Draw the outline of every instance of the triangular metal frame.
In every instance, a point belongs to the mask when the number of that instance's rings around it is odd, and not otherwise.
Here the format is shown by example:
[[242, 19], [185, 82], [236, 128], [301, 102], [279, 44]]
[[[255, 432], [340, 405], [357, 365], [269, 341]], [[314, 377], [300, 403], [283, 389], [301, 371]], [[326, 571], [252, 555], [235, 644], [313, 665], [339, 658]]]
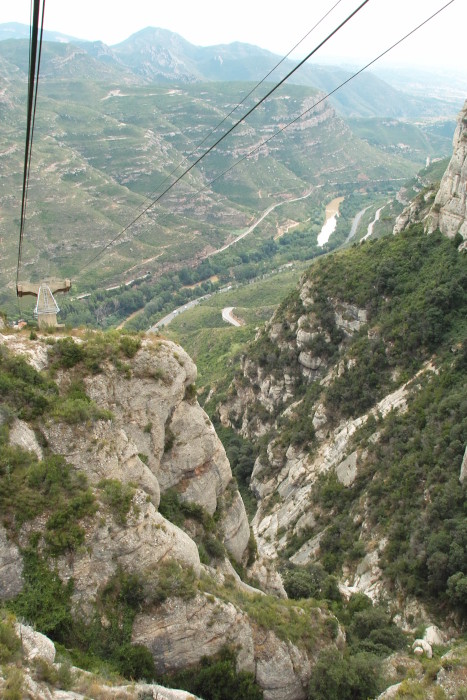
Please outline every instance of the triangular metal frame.
[[42, 283], [39, 288], [37, 295], [37, 300], [34, 312], [34, 316], [38, 317], [43, 314], [57, 314], [60, 310], [50, 288], [46, 283]]

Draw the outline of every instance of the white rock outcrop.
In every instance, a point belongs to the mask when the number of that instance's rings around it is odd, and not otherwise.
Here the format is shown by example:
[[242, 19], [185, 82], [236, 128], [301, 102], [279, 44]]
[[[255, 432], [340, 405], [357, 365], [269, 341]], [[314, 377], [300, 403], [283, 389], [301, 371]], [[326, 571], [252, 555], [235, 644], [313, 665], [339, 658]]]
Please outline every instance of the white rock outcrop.
[[15, 627], [16, 634], [20, 638], [24, 657], [29, 661], [40, 658], [51, 664], [55, 662], [55, 656], [56, 652], [54, 644], [48, 637], [36, 631], [32, 627], [16, 622]]
[[253, 634], [247, 616], [230, 603], [225, 603], [216, 598], [199, 594], [189, 601], [176, 598], [170, 599], [156, 608], [140, 613], [135, 619], [132, 642], [146, 645], [153, 654], [157, 671], [161, 673], [177, 670], [191, 666], [199, 662], [203, 656], [212, 656], [218, 652], [227, 644], [235, 645], [238, 650], [238, 664], [240, 668], [254, 672]]
[[218, 497], [224, 492], [232, 477], [230, 466], [224, 449], [208, 417], [198, 404], [192, 405], [184, 401], [175, 407], [168, 426], [171, 435], [175, 436], [171, 447], [164, 454], [156, 472], [162, 491], [177, 484], [177, 489], [181, 497], [189, 501], [195, 502], [202, 506], [212, 515], [216, 509]]
[[464, 454], [461, 465], [459, 479], [460, 483], [463, 484], [467, 479], [467, 445], [464, 452]]
[[[72, 611], [88, 620], [96, 613], [95, 602], [108, 581], [121, 570], [137, 575], [148, 591], [161, 580], [157, 571], [173, 560], [183, 569], [192, 569], [196, 578], [209, 569], [201, 566], [197, 545], [190, 535], [169, 521], [159, 512], [160, 494], [172, 487], [181, 499], [198, 504], [212, 515], [219, 508], [218, 529], [223, 535], [226, 548], [236, 560], [242, 561], [251, 534], [243, 502], [234, 484], [228, 459], [209, 419], [196, 400], [193, 386], [197, 369], [183, 350], [171, 342], [146, 338], [133, 358], [121, 365], [102, 359], [100, 373], [90, 376], [82, 365], [55, 373], [55, 381], [63, 395], [75, 379], [83, 382], [90, 399], [100, 408], [112, 413], [108, 419], [72, 424], [48, 414], [40, 424], [50, 451], [64, 456], [73, 469], [86, 475], [95, 499], [96, 510], [80, 520], [84, 538], [82, 546], [55, 557], [53, 566], [64, 583], [73, 580]], [[193, 588], [193, 599], [184, 599], [175, 585], [162, 605], [149, 603], [137, 615], [133, 628], [133, 641], [147, 646], [152, 651], [158, 672], [173, 671], [198, 663], [203, 656], [213, 656], [227, 644], [236, 649], [238, 669], [251, 671], [264, 690], [265, 700], [305, 700], [311, 669], [311, 653], [283, 640], [255, 621], [239, 605]], [[18, 594], [21, 585], [22, 563], [19, 549], [7, 538], [7, 532], [0, 526], [0, 572], [8, 577], [9, 586], [0, 592], [6, 598]], [[226, 560], [223, 571], [213, 571], [214, 584], [239, 589], [244, 596], [265, 596], [241, 581]], [[43, 699], [80, 697], [79, 693], [50, 689], [32, 676], [24, 680], [29, 696]], [[107, 497], [102, 479], [122, 482], [131, 498], [128, 510], [123, 513]], [[285, 595], [280, 577], [265, 560], [258, 562], [258, 573], [279, 596]], [[31, 531], [46, 527], [46, 513], [23, 525], [16, 534], [19, 547], [27, 545]], [[30, 425], [18, 423], [13, 435], [17, 444], [34, 446]], [[158, 690], [154, 697], [177, 700], [188, 697], [179, 691]], [[39, 337], [36, 341], [22, 339], [24, 356], [32, 358], [28, 345], [49, 348]], [[195, 516], [187, 519], [187, 531], [195, 537], [203, 531]], [[106, 697], [131, 698], [126, 686], [114, 693], [105, 686]], [[52, 664], [54, 650], [46, 645], [40, 654]], [[310, 618], [309, 623], [321, 629], [321, 622]], [[34, 638], [35, 650], [41, 640]]]
[[453, 139], [453, 154], [447, 169], [441, 181], [439, 189], [429, 216], [428, 230], [432, 231], [439, 228], [442, 233], [450, 238], [454, 238], [455, 234], [460, 233], [463, 239], [467, 241], [467, 99], [458, 117], [457, 127]]
[[435, 645], [440, 646], [446, 643], [447, 639], [446, 635], [435, 625], [429, 625], [426, 629], [423, 638], [426, 642], [432, 646]]
[[10, 427], [9, 436], [10, 443], [19, 447], [27, 451], [32, 451], [36, 456], [39, 461], [43, 458], [43, 453], [36, 436], [33, 430], [28, 426], [26, 422], [18, 419], [15, 419]]
[[91, 609], [89, 605], [95, 598], [102, 583], [114, 575], [119, 566], [126, 571], [143, 575], [157, 568], [158, 564], [171, 559], [176, 561], [184, 567], [191, 567], [198, 576], [200, 571], [200, 563], [198, 549], [194, 541], [182, 530], [164, 518], [147, 498], [143, 491], [137, 491], [133, 499], [133, 512], [129, 514], [125, 525], [116, 523], [110, 512], [106, 518], [101, 511], [101, 517], [88, 527], [85, 549], [76, 553], [74, 557], [61, 557], [57, 565], [62, 580], [74, 579], [73, 600], [85, 612]]
[[227, 507], [223, 515], [220, 523], [223, 530], [224, 536], [223, 540], [227, 550], [236, 560], [240, 562], [247, 547], [250, 536], [250, 529], [244, 503], [238, 491], [235, 491], [231, 502]]
[[291, 643], [280, 640], [273, 632], [252, 624], [248, 617], [231, 603], [226, 603], [214, 597], [199, 594], [190, 601], [169, 600], [158, 608], [138, 615], [133, 628], [133, 642], [146, 645], [153, 654], [157, 669], [160, 673], [173, 671], [198, 663], [203, 656], [210, 656], [218, 652], [226, 644], [233, 644], [237, 651], [237, 668], [254, 674], [264, 693], [264, 700], [306, 700], [307, 688], [311, 672], [311, 663], [307, 653]]
[[413, 653], [417, 656], [427, 655], [426, 657], [431, 659], [433, 655], [432, 646], [426, 640], [422, 639], [415, 639], [412, 645]]
[[22, 575], [23, 569], [23, 562], [22, 557], [18, 548], [14, 543], [9, 540], [4, 526], [0, 523], [0, 600], [5, 600], [13, 598], [21, 592], [23, 585]]
[[[88, 396], [100, 407], [112, 411], [112, 420], [94, 422], [90, 425], [72, 425], [62, 422], [50, 422], [43, 429], [52, 450], [63, 454], [73, 466], [86, 474], [91, 484], [98, 484], [101, 479], [116, 479], [124, 483], [138, 485], [157, 509], [161, 492], [175, 487], [181, 499], [197, 503], [213, 514], [223, 493], [232, 479], [231, 469], [224, 449], [207, 415], [195, 400], [188, 393], [196, 379], [196, 367], [184, 350], [171, 342], [147, 338], [131, 361], [129, 374], [124, 374], [110, 363], [106, 364], [103, 373], [84, 379]], [[240, 560], [247, 545], [249, 528], [245, 510], [238, 506], [229, 513], [226, 534], [235, 557]], [[60, 372], [57, 377], [58, 383], [64, 386], [70, 381], [70, 373]]]

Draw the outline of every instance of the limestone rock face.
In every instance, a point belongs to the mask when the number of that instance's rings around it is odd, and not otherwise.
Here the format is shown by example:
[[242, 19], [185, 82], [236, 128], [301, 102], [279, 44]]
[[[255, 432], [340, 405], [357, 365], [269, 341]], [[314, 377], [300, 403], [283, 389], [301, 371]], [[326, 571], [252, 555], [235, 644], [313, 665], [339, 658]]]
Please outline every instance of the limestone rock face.
[[437, 645], [439, 646], [446, 643], [447, 639], [441, 630], [435, 625], [431, 625], [426, 628], [423, 639], [432, 646]]
[[438, 191], [433, 183], [427, 183], [422, 176], [418, 176], [421, 192], [408, 204], [397, 218], [393, 230], [393, 234], [398, 234], [411, 224], [422, 222], [426, 231], [430, 234], [438, 228], [447, 237], [454, 238], [458, 232], [464, 240], [459, 249], [466, 248], [467, 230], [467, 100], [458, 117], [457, 127], [453, 139], [453, 154], [447, 169], [442, 177]]
[[364, 556], [357, 566], [356, 573], [351, 585], [348, 589], [350, 593], [362, 592], [374, 601], [378, 600], [382, 591], [381, 578], [382, 572], [378, 565], [379, 561], [379, 554], [378, 550], [374, 550]]
[[[23, 696], [38, 700], [86, 700], [89, 694], [73, 690], [60, 690], [53, 687], [32, 677], [35, 660], [41, 659], [51, 665], [55, 663], [56, 652], [54, 644], [48, 637], [36, 631], [29, 626], [16, 622], [15, 631], [21, 642], [23, 658], [23, 665], [21, 669], [23, 680]], [[160, 700], [199, 700], [196, 696], [181, 690], [167, 688], [155, 684], [141, 683], [134, 683], [119, 686], [113, 685], [107, 686], [102, 679], [94, 679], [91, 673], [82, 671], [76, 667], [72, 669], [73, 685], [82, 689], [87, 686], [93, 686], [92, 695], [96, 697], [115, 698], [115, 700], [134, 700], [141, 697], [151, 697]], [[3, 667], [0, 671], [0, 697], [5, 686], [2, 671], [8, 670]]]
[[141, 447], [131, 440], [125, 430], [116, 426], [114, 421], [97, 421], [88, 426], [71, 426], [65, 423], [50, 423], [45, 430], [49, 444], [55, 451], [60, 452], [66, 457], [67, 461], [86, 473], [88, 479], [91, 484], [97, 484], [103, 479], [116, 479], [124, 483], [133, 483], [144, 489], [151, 499], [155, 506], [159, 506], [160, 494], [160, 487], [156, 476], [140, 457]]
[[[340, 338], [342, 346], [368, 323], [367, 310], [338, 299], [328, 299], [328, 308], [324, 310], [322, 300], [317, 301], [319, 290], [314, 289], [313, 282], [305, 278], [301, 283], [297, 304], [298, 309], [277, 312], [256, 339], [261, 347], [261, 361], [244, 356], [241, 362], [243, 378], [234, 380], [233, 391], [226, 402], [217, 409], [222, 424], [236, 429], [245, 437], [255, 440], [274, 428], [275, 417], [282, 412], [289, 420], [293, 418], [294, 409], [300, 402], [291, 403], [302, 384], [324, 383], [330, 371], [330, 359], [336, 351], [336, 338]], [[328, 421], [322, 406], [316, 405], [313, 425], [318, 431]]]
[[251, 627], [245, 614], [237, 610], [231, 603], [227, 604], [215, 598], [210, 599], [199, 594], [191, 600], [170, 599], [156, 609], [142, 613], [136, 617], [133, 629], [133, 643], [140, 643], [148, 647], [153, 654], [157, 670], [161, 673], [177, 670], [198, 663], [203, 656], [213, 656], [226, 644], [235, 645], [238, 649], [238, 666], [245, 670], [254, 671], [253, 638]]
[[[289, 296], [255, 339], [255, 343], [241, 365], [243, 376], [234, 378], [227, 398], [219, 411], [223, 421], [254, 442], [261, 435], [261, 446], [250, 477], [250, 488], [259, 504], [251, 524], [261, 561], [275, 562], [286, 559], [294, 565], [306, 567], [322, 564], [330, 544], [335, 512], [344, 513], [344, 490], [349, 490], [348, 528], [355, 531], [355, 556], [349, 557], [342, 571], [342, 585], [349, 594], [361, 592], [376, 600], [385, 592], [380, 555], [383, 550], [384, 531], [374, 524], [367, 487], [363, 484], [367, 472], [376, 470], [373, 444], [381, 440], [384, 419], [392, 412], [404, 413], [408, 407], [408, 398], [418, 387], [417, 375], [404, 385], [397, 367], [388, 375], [387, 390], [376, 393], [372, 405], [358, 413], [347, 403], [345, 412], [339, 409], [340, 401], [344, 404], [349, 386], [357, 382], [355, 368], [365, 377], [366, 369], [357, 349], [361, 340], [372, 351], [391, 356], [392, 347], [385, 337], [370, 296], [346, 291], [346, 283], [327, 286], [325, 276], [331, 268], [318, 267], [303, 274], [298, 290]], [[435, 371], [434, 363], [428, 361], [419, 374]], [[250, 570], [256, 577], [262, 568], [256, 563]], [[262, 572], [261, 585], [268, 585], [266, 572]], [[340, 274], [346, 275], [344, 265]]]
[[337, 479], [345, 486], [350, 486], [354, 482], [357, 475], [357, 452], [355, 451], [336, 467], [336, 471]]
[[[280, 641], [271, 631], [257, 630], [255, 635], [256, 663], [256, 677], [257, 681], [264, 691], [264, 700], [305, 700], [308, 696], [307, 690], [311, 671], [311, 665], [307, 655], [292, 644]], [[265, 654], [263, 650], [268, 650]]]
[[[99, 407], [112, 411], [112, 420], [95, 422], [90, 425], [71, 425], [61, 422], [51, 422], [45, 426], [44, 431], [51, 449], [62, 454], [78, 469], [85, 472], [91, 484], [97, 485], [101, 479], [116, 479], [124, 483], [135, 484], [145, 492], [155, 507], [159, 505], [160, 493], [172, 487], [176, 489], [181, 499], [197, 503], [213, 514], [232, 477], [230, 466], [224, 449], [207, 415], [192, 397], [189, 391], [196, 379], [196, 367], [187, 354], [178, 346], [168, 341], [148, 339], [142, 341], [142, 346], [131, 362], [129, 375], [123, 373], [109, 363], [101, 374], [84, 378], [87, 394]], [[229, 544], [235, 551], [234, 556], [240, 560], [248, 541], [245, 533], [249, 528], [245, 510], [239, 507], [230, 512], [227, 533]], [[64, 388], [70, 380], [69, 373], [61, 372], [56, 379]]]
[[244, 504], [239, 492], [235, 491], [231, 502], [221, 520], [221, 524], [224, 534], [224, 543], [228, 551], [236, 560], [240, 562], [247, 547], [250, 535], [250, 530]]
[[136, 509], [136, 513], [130, 514], [125, 525], [117, 524], [110, 513], [105, 518], [103, 510], [99, 518], [89, 527], [86, 540], [87, 546], [86, 551], [77, 553], [73, 558], [60, 558], [59, 563], [59, 573], [63, 580], [74, 579], [73, 601], [86, 613], [90, 609], [89, 602], [93, 600], [102, 584], [114, 574], [119, 566], [127, 571], [144, 575], [156, 568], [159, 563], [171, 559], [175, 560], [185, 567], [192, 567], [197, 575], [200, 570], [199, 554], [195, 542], [182, 530], [165, 519], [147, 499], [144, 491], [137, 491], [133, 499], [133, 505]]
[[[108, 506], [101, 502], [99, 514], [86, 523], [86, 546], [72, 557], [60, 557], [57, 563], [63, 580], [74, 579], [74, 602], [88, 611], [100, 587], [120, 566], [129, 571], [144, 573], [166, 559], [173, 559], [199, 573], [200, 563], [197, 545], [188, 535], [157, 512], [161, 489], [176, 488], [181, 498], [197, 503], [213, 514], [232, 477], [229, 463], [222, 445], [208, 417], [195, 400], [191, 388], [196, 378], [196, 367], [186, 353], [174, 343], [146, 338], [124, 373], [110, 362], [102, 364], [102, 373], [83, 377], [88, 396], [101, 408], [112, 412], [112, 420], [100, 420], [83, 424], [71, 424], [57, 420], [45, 420], [41, 426], [50, 450], [62, 455], [77, 470], [85, 474], [99, 501], [101, 480], [113, 479], [132, 486], [134, 493], [131, 508], [125, 523], [116, 520]], [[5, 530], [0, 528], [0, 598], [13, 597], [22, 589], [22, 561], [18, 549], [7, 539]], [[241, 497], [234, 488], [232, 503], [223, 516], [227, 549], [240, 561], [248, 543], [249, 525]], [[15, 420], [10, 431], [11, 443], [33, 452], [41, 460], [42, 451], [32, 430], [24, 421]], [[13, 348], [36, 366], [38, 357], [47, 362], [48, 345], [39, 338], [35, 343], [23, 337], [13, 336]], [[56, 375], [57, 384], [64, 392], [73, 378], [73, 371], [59, 370]], [[19, 532], [19, 545], [26, 545], [28, 534]]]
[[22, 577], [23, 567], [22, 557], [17, 546], [8, 540], [5, 528], [0, 523], [0, 600], [5, 600], [13, 598], [21, 592], [23, 585]]
[[[408, 204], [397, 218], [393, 230], [393, 234], [398, 234], [411, 224], [424, 220], [426, 218], [428, 211], [427, 203], [424, 197], [418, 195], [415, 199]], [[434, 192], [432, 192], [432, 196], [434, 196]]]
[[265, 700], [305, 700], [311, 671], [311, 663], [306, 653], [291, 643], [282, 641], [272, 632], [253, 625], [247, 616], [230, 603], [225, 603], [219, 599], [198, 594], [194, 599], [187, 601], [171, 600], [154, 610], [137, 616], [133, 630], [133, 642], [144, 644], [152, 651], [158, 671], [162, 673], [172, 671], [198, 663], [203, 656], [210, 656], [218, 652], [225, 643], [235, 645], [238, 653], [237, 668], [255, 674], [257, 681], [263, 690]]
[[460, 483], [464, 483], [467, 478], [467, 447], [466, 447], [461, 465], [460, 473], [459, 478]]
[[16, 633], [21, 640], [23, 652], [27, 660], [31, 661], [37, 658], [41, 658], [51, 664], [54, 662], [56, 650], [52, 641], [47, 637], [27, 625], [16, 623], [15, 627]]
[[[68, 370], [56, 370], [55, 381], [64, 395], [73, 381], [84, 381], [87, 395], [99, 408], [112, 412], [109, 419], [70, 424], [48, 414], [40, 424], [50, 451], [63, 455], [75, 470], [86, 475], [98, 510], [79, 521], [84, 531], [83, 546], [54, 558], [54, 567], [64, 583], [73, 580], [72, 611], [88, 620], [96, 613], [95, 602], [104, 586], [120, 569], [137, 575], [149, 589], [163, 563], [173, 560], [199, 577], [204, 570], [220, 585], [249, 597], [266, 595], [241, 581], [228, 560], [213, 570], [201, 566], [197, 546], [193, 538], [159, 513], [160, 494], [172, 487], [181, 498], [200, 505], [212, 515], [218, 509], [217, 530], [222, 534], [227, 551], [239, 562], [244, 561], [250, 530], [244, 504], [232, 480], [229, 462], [207, 414], [197, 405], [193, 386], [197, 369], [182, 349], [170, 342], [147, 338], [124, 368], [103, 359], [100, 374], [90, 376], [81, 364]], [[311, 653], [278, 638], [274, 633], [262, 627], [238, 604], [198, 591], [193, 599], [185, 600], [174, 591], [160, 606], [150, 603], [138, 615], [133, 626], [133, 641], [146, 645], [152, 651], [158, 672], [174, 671], [198, 663], [203, 656], [213, 656], [227, 644], [236, 649], [238, 668], [253, 673], [263, 688], [265, 700], [304, 700], [311, 670]], [[22, 563], [18, 548], [7, 539], [6, 532], [0, 526], [0, 597], [9, 598], [21, 591]], [[106, 496], [104, 480], [123, 482], [132, 499], [123, 515]], [[279, 575], [266, 559], [257, 561], [257, 575], [275, 595], [286, 596]], [[29, 426], [18, 421], [11, 432], [16, 443], [41, 454]], [[32, 697], [52, 699], [58, 691], [45, 689], [43, 682], [27, 677], [25, 687]], [[45, 516], [39, 515], [33, 523], [27, 522], [16, 534], [19, 547], [26, 546], [31, 531], [45, 526]], [[178, 691], [157, 690], [157, 697], [178, 700], [187, 697]], [[105, 688], [106, 697], [133, 697], [123, 685], [118, 692]], [[195, 537], [202, 526], [194, 519], [187, 519], [187, 529]], [[264, 391], [270, 381], [270, 401], [279, 393], [271, 378], [263, 377]], [[39, 338], [35, 343], [22, 339], [25, 356], [33, 357], [27, 346], [44, 342]]]
[[279, 598], [287, 598], [281, 577], [269, 560], [259, 557], [258, 557], [250, 568], [250, 572], [253, 577], [258, 580], [263, 590], [272, 595]]
[[114, 367], [109, 366], [104, 373], [86, 380], [87, 393], [99, 406], [108, 408], [114, 414], [113, 425], [123, 429], [130, 440], [138, 445], [139, 452], [146, 456], [149, 469], [156, 475], [163, 455], [167, 438], [166, 431], [172, 414], [184, 400], [186, 389], [196, 381], [196, 367], [187, 354], [178, 346], [169, 342], [156, 342], [145, 339], [141, 348], [132, 360], [131, 375], [128, 379]]
[[420, 656], [425, 654], [427, 658], [432, 658], [433, 653], [431, 645], [427, 641], [423, 639], [417, 639], [413, 641], [412, 648], [415, 655]]
[[355, 305], [342, 302], [335, 304], [335, 310], [334, 314], [337, 327], [344, 331], [348, 336], [360, 330], [361, 327], [367, 323], [367, 313], [365, 309], [361, 309]]
[[[406, 410], [407, 385], [403, 385], [398, 389], [380, 400], [370, 412], [354, 419], [344, 421], [327, 434], [320, 437], [316, 448], [312, 455], [291, 446], [286, 450], [285, 458], [279, 466], [274, 467], [270, 458], [267, 466], [257, 459], [251, 478], [250, 486], [259, 500], [258, 509], [252, 521], [252, 527], [257, 543], [260, 556], [275, 559], [288, 540], [285, 536], [280, 537], [278, 533], [290, 529], [290, 523], [294, 523], [292, 532], [297, 534], [306, 527], [314, 527], [315, 521], [310, 499], [314, 487], [320, 475], [334, 471], [339, 482], [350, 488], [358, 475], [359, 452], [349, 449], [356, 431], [366, 423], [369, 417], [377, 415], [386, 416], [390, 411], [395, 410], [402, 412]], [[325, 531], [321, 531], [304, 543], [290, 559], [294, 564], [305, 565], [316, 559], [319, 552], [319, 542]], [[378, 576], [373, 575], [359, 578], [359, 590], [367, 593], [366, 586], [376, 591]], [[281, 497], [277, 503], [271, 508], [270, 500], [276, 493]]]
[[459, 116], [453, 142], [453, 154], [448, 167], [441, 181], [439, 190], [429, 216], [428, 230], [433, 231], [438, 227], [443, 234], [452, 239], [458, 232], [467, 241], [467, 103], [467, 99]]
[[43, 456], [41, 448], [34, 433], [24, 421], [16, 419], [11, 426], [9, 435], [10, 443], [20, 447], [25, 450], [34, 452], [39, 460], [41, 460]]
[[4, 345], [16, 354], [22, 355], [35, 369], [39, 371], [46, 368], [48, 364], [48, 357], [47, 346], [41, 344], [28, 342], [24, 336], [16, 335], [18, 334], [6, 335], [0, 334], [0, 345]]
[[232, 478], [230, 466], [224, 450], [208, 417], [198, 405], [193, 405], [182, 401], [174, 410], [167, 428], [174, 437], [173, 444], [164, 454], [157, 472], [158, 479], [163, 490], [176, 485], [182, 498], [200, 504], [212, 515], [216, 509], [217, 500]]

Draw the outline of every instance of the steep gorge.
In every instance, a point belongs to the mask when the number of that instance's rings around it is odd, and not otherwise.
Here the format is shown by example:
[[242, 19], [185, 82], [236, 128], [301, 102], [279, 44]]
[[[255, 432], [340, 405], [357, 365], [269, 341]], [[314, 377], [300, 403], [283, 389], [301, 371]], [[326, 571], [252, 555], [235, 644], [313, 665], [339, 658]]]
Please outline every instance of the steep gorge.
[[[94, 632], [90, 646], [112, 634], [150, 650], [158, 676], [198, 665], [203, 657], [216, 658], [227, 646], [235, 650], [237, 673], [248, 672], [263, 689], [265, 698], [305, 698], [313, 661], [320, 647], [333, 644], [335, 635], [326, 624], [330, 613], [315, 606], [284, 607], [279, 600], [266, 600], [262, 591], [242, 582], [228, 558], [237, 566], [247, 559], [250, 531], [243, 502], [236, 488], [225, 452], [208, 417], [196, 401], [194, 364], [180, 347], [160, 339], [138, 339], [120, 334], [30, 339], [3, 331], [1, 342], [2, 382], [6, 391], [2, 411], [1, 499], [4, 517], [0, 532], [1, 599], [16, 601], [24, 616], [57, 639], [70, 644], [63, 620], [70, 614]], [[37, 588], [39, 570], [64, 603], [63, 619], [53, 623]], [[263, 605], [276, 611], [277, 622], [301, 616], [306, 635], [291, 641], [281, 628], [266, 621]], [[115, 609], [128, 616], [132, 624], [113, 631]], [[28, 408], [20, 408], [28, 395]], [[23, 499], [30, 501], [22, 512]], [[121, 597], [122, 585], [128, 593]]]
[[[135, 678], [151, 667], [159, 679], [182, 679], [184, 671], [201, 676], [208, 663], [227, 663], [226, 654], [253, 699], [262, 691], [265, 700], [302, 700], [316, 696], [328, 669], [340, 669], [356, 698], [373, 696], [392, 681], [424, 677], [425, 669], [417, 657], [454, 638], [466, 627], [467, 537], [465, 525], [467, 410], [467, 272], [459, 231], [425, 233], [422, 224], [408, 225], [397, 235], [363, 243], [322, 259], [312, 266], [244, 353], [236, 378], [215, 410], [224, 428], [250, 442], [257, 456], [248, 482], [257, 500], [251, 535], [246, 512], [224, 449], [207, 414], [196, 401], [196, 366], [180, 347], [162, 338], [118, 333], [29, 334], [2, 327], [0, 338], [0, 508], [0, 597], [11, 609], [59, 642], [108, 660]], [[465, 649], [457, 663], [441, 662], [434, 678], [446, 697], [455, 698], [466, 674]], [[184, 693], [144, 685], [121, 697], [185, 697]], [[37, 669], [27, 680], [28, 692], [63, 698], [85, 697], [36, 685]], [[464, 144], [462, 115], [453, 161]], [[405, 648], [422, 626], [425, 638], [413, 640], [413, 654]], [[10, 675], [1, 670], [0, 690], [6, 689]], [[377, 670], [387, 656], [384, 684]], [[452, 181], [462, 188], [462, 168]], [[1, 618], [1, 634], [10, 623]], [[427, 697], [440, 697], [431, 686]]]

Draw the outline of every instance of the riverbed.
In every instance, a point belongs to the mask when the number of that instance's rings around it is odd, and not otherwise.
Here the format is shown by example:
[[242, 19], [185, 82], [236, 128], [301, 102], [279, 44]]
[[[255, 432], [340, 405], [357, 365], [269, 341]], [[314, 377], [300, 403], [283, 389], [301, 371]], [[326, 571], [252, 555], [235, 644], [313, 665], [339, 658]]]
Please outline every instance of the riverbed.
[[337, 223], [337, 218], [339, 215], [339, 210], [340, 204], [344, 201], [345, 197], [337, 197], [327, 204], [325, 215], [325, 222], [318, 236], [317, 240], [318, 246], [322, 247], [327, 243], [330, 237], [335, 230]]

